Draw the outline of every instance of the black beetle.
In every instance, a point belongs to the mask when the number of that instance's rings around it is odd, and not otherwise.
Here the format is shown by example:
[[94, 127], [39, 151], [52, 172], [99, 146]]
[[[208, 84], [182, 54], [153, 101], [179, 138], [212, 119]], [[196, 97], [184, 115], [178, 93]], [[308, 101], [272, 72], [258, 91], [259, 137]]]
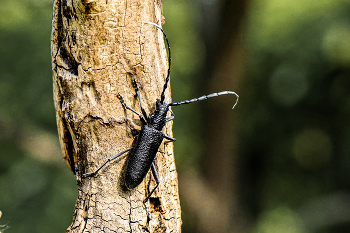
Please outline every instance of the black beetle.
[[[135, 80], [132, 80], [133, 86], [138, 97], [142, 114], [139, 113], [127, 106], [122, 96], [118, 93], [118, 97], [122, 105], [127, 109], [138, 115], [143, 125], [142, 129], [136, 139], [135, 146], [122, 151], [111, 157], [101, 166], [94, 172], [83, 174], [84, 177], [94, 175], [109, 162], [117, 158], [127, 152], [131, 150], [125, 172], [125, 178], [124, 176], [125, 185], [128, 189], [132, 189], [138, 186], [143, 180], [151, 168], [156, 185], [143, 202], [146, 208], [148, 218], [150, 218], [149, 212], [145, 203], [147, 202], [155, 190], [159, 185], [160, 181], [157, 172], [153, 163], [154, 159], [163, 140], [165, 138], [171, 141], [175, 141], [175, 138], [165, 135], [162, 130], [166, 123], [174, 119], [174, 113], [168, 108], [171, 106], [175, 106], [193, 103], [213, 97], [221, 95], [232, 94], [237, 97], [236, 101], [232, 108], [234, 108], [238, 101], [239, 96], [235, 92], [225, 91], [204, 96], [180, 102], [173, 102], [169, 103], [165, 102], [165, 93], [169, 80], [171, 61], [171, 54], [168, 39], [162, 28], [156, 24], [147, 22], [152, 25], [153, 25], [162, 31], [168, 46], [169, 60], [168, 58], [169, 67], [165, 83], [162, 91], [160, 100], [157, 99], [155, 110], [148, 116], [142, 105], [138, 86]], [[169, 111], [171, 112], [171, 117], [166, 117]]]

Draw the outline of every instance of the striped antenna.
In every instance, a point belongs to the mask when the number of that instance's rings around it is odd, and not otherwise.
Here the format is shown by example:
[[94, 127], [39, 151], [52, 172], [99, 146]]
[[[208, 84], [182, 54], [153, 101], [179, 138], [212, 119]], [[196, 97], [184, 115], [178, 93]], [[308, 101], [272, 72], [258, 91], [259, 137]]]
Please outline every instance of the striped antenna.
[[200, 96], [202, 97], [191, 99], [192, 100], [187, 100], [179, 102], [173, 102], [168, 105], [171, 106], [176, 106], [186, 104], [194, 103], [199, 101], [206, 100], [206, 99], [222, 95], [232, 94], [236, 96], [236, 101], [232, 108], [233, 109], [236, 105], [238, 102], [239, 96], [235, 92], [229, 91], [222, 91], [222, 92], [210, 94], [211, 95]]

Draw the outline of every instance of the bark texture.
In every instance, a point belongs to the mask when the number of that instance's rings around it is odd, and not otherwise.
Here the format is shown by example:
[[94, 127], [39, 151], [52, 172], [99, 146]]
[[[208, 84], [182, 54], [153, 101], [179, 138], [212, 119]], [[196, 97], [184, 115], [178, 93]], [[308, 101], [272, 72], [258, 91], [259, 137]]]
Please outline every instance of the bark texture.
[[[138, 116], [123, 108], [117, 97], [117, 93], [121, 94], [129, 106], [140, 112], [139, 106], [132, 84], [132, 78], [139, 84], [143, 106], [149, 114], [154, 108], [154, 103], [160, 96], [167, 72], [167, 57], [162, 34], [153, 26], [143, 24], [147, 22], [162, 23], [162, 7], [160, 1], [138, 0], [54, 0], [52, 40], [52, 53], [54, 97], [59, 137], [65, 160], [76, 176], [78, 189], [78, 197], [73, 216], [73, 222], [66, 232], [180, 232], [181, 222], [177, 180], [173, 151], [173, 143], [162, 143], [155, 162], [160, 178], [161, 184], [152, 196], [149, 205], [152, 218], [149, 222], [142, 202], [156, 184], [150, 172], [142, 183], [136, 188], [130, 191], [125, 189], [123, 178], [128, 154], [122, 156], [105, 167], [95, 176], [82, 179], [81, 174], [93, 171], [106, 161], [109, 157], [132, 146], [136, 133], [142, 126]], [[164, 131], [168, 135], [172, 135], [171, 127], [172, 123], [168, 122]], [[166, 99], [170, 97], [170, 87], [166, 93]]]

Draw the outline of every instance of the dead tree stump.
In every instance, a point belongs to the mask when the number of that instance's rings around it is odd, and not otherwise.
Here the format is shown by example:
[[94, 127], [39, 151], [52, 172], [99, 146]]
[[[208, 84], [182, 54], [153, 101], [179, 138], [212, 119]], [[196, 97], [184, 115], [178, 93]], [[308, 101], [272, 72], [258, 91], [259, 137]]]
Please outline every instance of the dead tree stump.
[[[143, 200], [156, 184], [150, 172], [142, 183], [130, 192], [124, 187], [123, 176], [128, 154], [117, 159], [105, 167], [93, 177], [82, 178], [82, 174], [95, 170], [111, 156], [123, 150], [131, 147], [142, 124], [137, 116], [123, 108], [117, 97], [118, 92], [122, 95], [128, 105], [140, 112], [140, 108], [132, 84], [132, 79], [136, 80], [140, 87], [143, 106], [148, 114], [154, 109], [156, 99], [159, 98], [165, 81], [168, 66], [162, 33], [153, 26], [143, 24], [147, 22], [153, 22], [160, 25], [162, 20], [162, 6], [160, 1], [136, 0], [54, 0], [52, 39], [53, 87], [59, 138], [64, 157], [77, 179], [78, 197], [73, 216], [73, 222], [66, 232], [180, 232], [181, 221], [176, 168], [174, 162], [173, 143], [162, 143], [155, 161], [161, 183], [151, 199], [149, 205], [152, 219], [148, 222]], [[164, 131], [168, 135], [172, 135], [172, 123], [168, 122]], [[166, 93], [166, 99], [170, 97], [170, 87]]]

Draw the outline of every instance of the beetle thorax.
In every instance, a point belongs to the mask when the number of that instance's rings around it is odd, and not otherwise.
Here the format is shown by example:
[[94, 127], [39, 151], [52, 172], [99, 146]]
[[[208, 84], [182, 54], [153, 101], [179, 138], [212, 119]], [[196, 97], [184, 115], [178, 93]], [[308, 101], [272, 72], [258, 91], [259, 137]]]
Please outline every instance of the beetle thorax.
[[150, 114], [148, 120], [148, 126], [149, 126], [160, 131], [162, 130], [165, 125], [166, 121], [166, 116], [169, 109], [169, 107], [167, 103], [160, 103], [158, 100], [157, 102], [155, 111]]

